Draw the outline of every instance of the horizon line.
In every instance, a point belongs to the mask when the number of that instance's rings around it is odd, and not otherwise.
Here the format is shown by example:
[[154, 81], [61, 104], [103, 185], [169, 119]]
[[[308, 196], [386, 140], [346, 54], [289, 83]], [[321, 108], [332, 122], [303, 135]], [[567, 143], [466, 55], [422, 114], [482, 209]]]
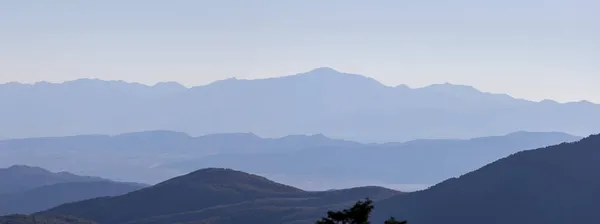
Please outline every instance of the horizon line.
[[426, 89], [434, 86], [447, 85], [457, 87], [464, 87], [471, 88], [480, 93], [494, 95], [504, 95], [516, 100], [522, 100], [537, 103], [547, 102], [559, 104], [588, 103], [596, 105], [600, 105], [600, 102], [594, 102], [589, 100], [567, 101], [560, 101], [549, 98], [538, 100], [516, 97], [507, 93], [501, 93], [487, 92], [471, 85], [467, 85], [448, 82], [434, 83], [419, 87], [413, 87], [406, 84], [400, 84], [395, 86], [391, 85], [387, 85], [376, 79], [366, 75], [353, 73], [343, 72], [330, 67], [318, 67], [305, 72], [271, 77], [251, 78], [252, 79], [232, 77], [216, 80], [200, 85], [186, 85], [177, 81], [164, 81], [151, 84], [137, 81], [119, 80], [113, 80], [91, 77], [87, 77], [55, 82], [43, 80], [41, 81], [29, 82], [11, 81], [0, 83], [0, 86], [13, 84], [34, 86], [41, 85], [58, 85], [76, 82], [79, 81], [91, 81], [114, 82], [135, 85], [141, 85], [149, 88], [153, 88], [162, 85], [177, 85], [188, 90], [191, 89], [209, 86], [220, 82], [232, 80], [237, 81], [256, 81], [278, 79], [291, 77], [308, 74], [324, 70], [331, 72], [352, 76], [353, 75], [362, 77], [373, 80], [379, 83], [381, 86], [391, 88], [406, 88], [412, 90]]

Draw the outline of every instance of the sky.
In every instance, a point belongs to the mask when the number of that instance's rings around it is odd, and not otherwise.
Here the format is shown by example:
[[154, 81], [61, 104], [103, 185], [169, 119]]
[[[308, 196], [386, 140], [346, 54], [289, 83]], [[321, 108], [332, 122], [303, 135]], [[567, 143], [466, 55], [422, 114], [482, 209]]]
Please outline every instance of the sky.
[[152, 0], [56, 1], [0, 0], [0, 83], [15, 81], [29, 83], [40, 81], [60, 82], [82, 78], [94, 78], [151, 84], [167, 81], [176, 81], [188, 86], [196, 86], [231, 77], [250, 79], [281, 76], [305, 72], [318, 67], [331, 67], [340, 71], [372, 77], [387, 85], [393, 86], [401, 84], [417, 87], [446, 82], [473, 86], [485, 92], [507, 93], [515, 97], [534, 100], [553, 99], [561, 102], [587, 100], [600, 104], [600, 1], [594, 0], [377, 0], [370, 1], [346, 0], [221, 0], [217, 1], [189, 0], [160, 1]]

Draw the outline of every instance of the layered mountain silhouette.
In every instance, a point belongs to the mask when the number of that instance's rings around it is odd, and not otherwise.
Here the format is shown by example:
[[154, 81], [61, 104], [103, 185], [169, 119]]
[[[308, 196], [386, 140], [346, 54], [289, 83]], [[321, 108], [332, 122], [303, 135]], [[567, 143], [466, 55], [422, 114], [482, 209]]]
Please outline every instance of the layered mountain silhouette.
[[[312, 223], [329, 210], [347, 206], [351, 199], [360, 199], [365, 196], [376, 198], [373, 223], [379, 223], [392, 216], [417, 224], [460, 223], [472, 224], [489, 223], [545, 224], [596, 223], [600, 220], [600, 215], [597, 211], [600, 194], [600, 175], [597, 171], [600, 163], [600, 134], [572, 143], [565, 143], [548, 147], [520, 152], [499, 160], [458, 178], [452, 178], [426, 190], [404, 194], [381, 188], [373, 187], [321, 192], [306, 192], [270, 181], [261, 177], [227, 169], [205, 169], [167, 181], [161, 184], [122, 196], [90, 200], [64, 205], [36, 215], [72, 215], [102, 223], [166, 224], [171, 223], [217, 223], [221, 224], [246, 223]], [[187, 199], [180, 197], [187, 195]]]
[[598, 199], [600, 199], [600, 172], [597, 172], [600, 167], [600, 135], [595, 135], [574, 143], [565, 143], [540, 149], [521, 152], [499, 160], [458, 178], [450, 179], [426, 190], [388, 199], [375, 204], [376, 208], [375, 212], [376, 220], [383, 220], [391, 215], [404, 218], [415, 224], [458, 223], [465, 224], [477, 224], [481, 223], [498, 224], [502, 223], [533, 224], [551, 223], [556, 224], [585, 223], [600, 223], [600, 213], [598, 213]]
[[[366, 197], [371, 197], [379, 199], [387, 198], [400, 193], [395, 191], [377, 187], [359, 188], [339, 191], [317, 192], [308, 192], [292, 187], [274, 182], [262, 177], [230, 169], [210, 168], [196, 171], [186, 175], [171, 179], [157, 185], [139, 190], [122, 196], [93, 199], [64, 205], [54, 208], [39, 214], [62, 214], [71, 215], [95, 221], [101, 223], [170, 223], [198, 221], [217, 218], [221, 219], [237, 210], [245, 214], [251, 211], [280, 211], [284, 210], [295, 211], [303, 211], [305, 207], [315, 207], [319, 208], [344, 204]], [[254, 221], [261, 220], [284, 220], [280, 213], [274, 216], [270, 214], [266, 216], [256, 217]]]
[[362, 144], [350, 141], [331, 139], [322, 135], [293, 135], [277, 138], [263, 138], [251, 133], [214, 134], [195, 137], [180, 132], [164, 131], [146, 131], [121, 134], [113, 136], [105, 135], [86, 135], [59, 137], [50, 137], [17, 139], [0, 141], [0, 149], [17, 151], [22, 150], [42, 150], [49, 151], [62, 149], [67, 150], [108, 151], [117, 151], [121, 150], [155, 152], [197, 151], [203, 153], [253, 153], [276, 152], [288, 152], [297, 151], [301, 149], [319, 147], [344, 147], [357, 146]]
[[187, 88], [175, 83], [163, 83], [152, 86], [131, 83], [85, 79], [57, 84], [39, 83], [32, 85], [13, 83], [0, 85], [0, 104], [5, 105], [0, 113], [0, 136], [12, 138], [77, 135], [84, 134], [114, 134], [152, 130], [171, 130], [197, 135], [220, 133], [255, 133], [261, 136], [276, 137], [294, 134], [314, 134], [321, 133], [331, 137], [350, 140], [376, 142], [403, 141], [426, 138], [466, 138], [499, 135], [522, 130], [531, 131], [559, 131], [583, 136], [600, 131], [600, 121], [594, 117], [600, 113], [600, 105], [583, 101], [563, 104], [550, 101], [535, 102], [513, 98], [507, 95], [484, 93], [472, 87], [448, 84], [439, 84], [415, 89], [405, 86], [389, 87], [367, 77], [339, 72], [329, 68], [319, 68], [305, 73], [277, 78], [253, 80], [228, 79], [193, 88]]
[[13, 214], [27, 214], [41, 211], [66, 203], [73, 202], [100, 197], [121, 195], [133, 191], [138, 190], [146, 186], [142, 184], [117, 182], [95, 177], [78, 176], [73, 174], [64, 172], [58, 173], [54, 173], [38, 167], [20, 166], [14, 166], [4, 169], [0, 169], [0, 188], [4, 190], [0, 195], [0, 215]]
[[[486, 164], [519, 151], [579, 140], [580, 137], [555, 132], [545, 133], [519, 132], [503, 136], [487, 137], [463, 140], [419, 140], [402, 143], [368, 144], [332, 139], [322, 135], [296, 135], [279, 138], [262, 138], [252, 134], [218, 134], [196, 137], [192, 137], [184, 133], [163, 131], [150, 131], [111, 136], [99, 135], [24, 139], [0, 141], [0, 165], [25, 164], [33, 164], [55, 170], [67, 170], [78, 173], [87, 173], [116, 180], [127, 180], [154, 184], [196, 170], [209, 167], [227, 167], [263, 175], [271, 179], [307, 189], [319, 190], [370, 185], [395, 184], [423, 184], [428, 185], [469, 172]], [[351, 166], [364, 160], [381, 161], [357, 171]], [[344, 155], [344, 159], [339, 159], [339, 155]], [[397, 189], [414, 190], [401, 187]]]

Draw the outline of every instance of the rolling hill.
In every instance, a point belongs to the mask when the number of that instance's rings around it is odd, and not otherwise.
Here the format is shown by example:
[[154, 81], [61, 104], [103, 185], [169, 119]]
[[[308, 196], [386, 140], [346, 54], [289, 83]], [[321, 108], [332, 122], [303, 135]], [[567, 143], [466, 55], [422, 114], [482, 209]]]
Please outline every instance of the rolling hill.
[[240, 215], [247, 214], [261, 215], [260, 211], [270, 211], [262, 217], [254, 220], [283, 220], [281, 213], [276, 212], [275, 216], [269, 212], [277, 211], [291, 211], [290, 215], [302, 215], [304, 210], [332, 207], [348, 204], [365, 197], [371, 197], [379, 199], [387, 198], [400, 193], [395, 191], [377, 187], [358, 188], [338, 191], [316, 192], [309, 192], [274, 182], [262, 177], [228, 169], [209, 168], [196, 171], [186, 175], [178, 177], [150, 187], [121, 196], [101, 198], [62, 205], [40, 214], [66, 214], [80, 217], [102, 223], [168, 223], [198, 221], [220, 218], [237, 210]]
[[44, 82], [31, 85], [27, 84], [9, 83], [0, 85], [0, 104], [5, 105], [0, 113], [0, 136], [15, 138], [93, 134], [115, 134], [153, 130], [167, 130], [184, 132], [193, 135], [202, 135], [218, 133], [255, 133], [261, 136], [276, 137], [294, 134], [323, 134], [335, 138], [367, 142], [387, 142], [406, 141], [415, 139], [466, 138], [501, 135], [522, 130], [538, 132], [559, 131], [582, 136], [600, 132], [600, 121], [594, 119], [600, 112], [600, 105], [587, 102], [558, 103], [550, 100], [538, 102], [516, 99], [504, 94], [484, 93], [472, 87], [449, 84], [437, 84], [419, 88], [410, 88], [403, 85], [392, 87], [384, 85], [373, 79], [358, 75], [344, 73], [328, 68], [320, 68], [304, 73], [276, 78], [250, 80], [228, 79], [197, 87], [187, 88], [175, 83], [163, 83], [153, 86], [122, 82], [85, 79], [55, 84]]

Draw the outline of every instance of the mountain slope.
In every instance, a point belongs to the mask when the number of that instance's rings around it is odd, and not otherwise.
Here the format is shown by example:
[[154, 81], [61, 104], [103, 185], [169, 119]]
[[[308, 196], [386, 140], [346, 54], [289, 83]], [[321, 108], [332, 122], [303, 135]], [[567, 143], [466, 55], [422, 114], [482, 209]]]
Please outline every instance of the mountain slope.
[[427, 190], [389, 199], [376, 203], [375, 215], [379, 221], [391, 215], [405, 219], [417, 224], [456, 223], [470, 224], [489, 223], [543, 224], [596, 223], [600, 222], [600, 215], [597, 211], [600, 197], [600, 161], [600, 135], [595, 135], [574, 143], [567, 143], [540, 149], [521, 152], [499, 160], [478, 170], [457, 178], [447, 180]]
[[47, 170], [41, 168], [21, 165], [17, 165], [5, 168], [0, 169], [0, 194], [12, 193], [29, 190], [43, 186], [61, 183], [84, 182], [105, 181], [105, 179], [94, 177], [78, 176], [67, 172], [53, 173]]
[[67, 204], [50, 210], [51, 213], [67, 214], [82, 217], [103, 223], [117, 223], [155, 216], [181, 212], [193, 211], [224, 204], [238, 203], [243, 201], [301, 193], [304, 191], [298, 189], [273, 182], [261, 177], [227, 169], [204, 169], [166, 181], [157, 185], [127, 194], [119, 197], [95, 199], [72, 204]]
[[294, 211], [290, 215], [303, 215], [299, 211], [320, 209], [345, 205], [366, 197], [378, 199], [388, 198], [399, 193], [395, 191], [377, 187], [358, 188], [338, 191], [316, 192], [308, 192], [284, 185], [276, 183], [262, 177], [233, 170], [212, 168], [201, 170], [169, 180], [157, 185], [121, 196], [95, 199], [62, 205], [41, 214], [66, 214], [81, 217], [103, 223], [165, 223], [209, 221], [214, 219], [231, 218], [252, 214], [263, 216], [264, 219], [255, 219], [274, 223], [283, 220], [280, 211]]
[[114, 196], [122, 195], [143, 188], [143, 185], [127, 183], [123, 183], [107, 181], [96, 181], [94, 182], [78, 182], [62, 183], [35, 188], [33, 189], [10, 194], [0, 194], [0, 215], [13, 214], [28, 214], [49, 209], [62, 204], [95, 198], [99, 197]]
[[581, 135], [600, 132], [600, 121], [594, 117], [600, 113], [600, 105], [582, 101], [562, 104], [550, 101], [536, 102], [516, 99], [506, 95], [485, 93], [472, 87], [448, 84], [439, 84], [415, 89], [404, 86], [389, 87], [367, 77], [339, 72], [329, 68], [320, 68], [305, 73], [277, 78], [250, 80], [229, 79], [189, 89], [174, 83], [149, 86], [131, 83], [95, 80], [79, 80], [57, 84], [41, 83], [30, 85], [12, 83], [0, 85], [0, 104], [6, 105], [0, 113], [0, 136], [12, 138], [27, 137], [75, 135], [96, 133], [111, 134], [151, 130], [174, 130], [196, 135], [219, 133], [255, 133], [261, 136], [275, 137], [293, 134], [309, 134], [322, 133], [330, 137], [361, 141], [379, 142], [400, 141], [425, 138], [467, 138], [505, 134], [521, 130], [534, 131], [558, 131]]

